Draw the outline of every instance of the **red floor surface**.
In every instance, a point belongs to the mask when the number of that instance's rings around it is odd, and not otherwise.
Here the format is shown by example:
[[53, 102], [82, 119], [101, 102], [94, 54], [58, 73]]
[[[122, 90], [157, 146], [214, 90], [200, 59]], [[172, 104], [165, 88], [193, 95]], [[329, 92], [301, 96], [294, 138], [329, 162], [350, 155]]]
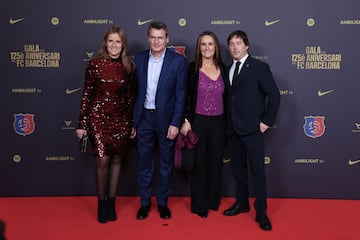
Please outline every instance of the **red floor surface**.
[[43, 240], [85, 239], [89, 240], [96, 239], [102, 240], [113, 239], [121, 239], [168, 240], [177, 239], [181, 240], [196, 239], [216, 240], [229, 239], [289, 240], [334, 239], [345, 240], [360, 239], [359, 223], [360, 211], [360, 200], [328, 200], [306, 199], [268, 199], [268, 213], [273, 225], [273, 230], [269, 232], [261, 230], [254, 219], [256, 213], [253, 209], [248, 213], [243, 213], [233, 217], [222, 216], [222, 211], [233, 204], [234, 198], [223, 198], [218, 212], [210, 211], [208, 218], [204, 219], [190, 213], [189, 208], [190, 201], [188, 197], [170, 197], [169, 206], [172, 211], [173, 217], [169, 220], [160, 219], [154, 203], [149, 216], [146, 220], [137, 220], [135, 216], [139, 205], [138, 197], [118, 197], [116, 203], [118, 217], [117, 221], [104, 224], [99, 224], [96, 219], [97, 203], [96, 197], [0, 197], [0, 219], [4, 221], [6, 225], [5, 234], [8, 240], [28, 240], [32, 239]]

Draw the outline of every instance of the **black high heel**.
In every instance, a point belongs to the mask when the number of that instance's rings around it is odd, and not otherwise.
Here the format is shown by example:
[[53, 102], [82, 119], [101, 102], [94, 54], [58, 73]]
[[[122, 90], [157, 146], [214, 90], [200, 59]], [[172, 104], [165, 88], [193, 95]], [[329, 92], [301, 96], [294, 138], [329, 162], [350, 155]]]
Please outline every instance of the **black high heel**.
[[115, 221], [117, 218], [115, 207], [115, 199], [117, 198], [113, 197], [108, 197], [107, 202], [107, 220], [110, 221]]
[[98, 222], [101, 223], [106, 223], [107, 221], [107, 205], [105, 201], [106, 200], [100, 200], [99, 198], [98, 203]]

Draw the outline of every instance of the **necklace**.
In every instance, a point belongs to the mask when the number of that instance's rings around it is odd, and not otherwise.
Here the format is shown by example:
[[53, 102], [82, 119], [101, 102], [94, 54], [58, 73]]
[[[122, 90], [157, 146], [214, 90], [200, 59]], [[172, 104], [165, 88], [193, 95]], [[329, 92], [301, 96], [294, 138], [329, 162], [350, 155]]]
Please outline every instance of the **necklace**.
[[202, 64], [206, 66], [214, 66], [216, 64], [212, 63], [207, 63], [203, 62]]

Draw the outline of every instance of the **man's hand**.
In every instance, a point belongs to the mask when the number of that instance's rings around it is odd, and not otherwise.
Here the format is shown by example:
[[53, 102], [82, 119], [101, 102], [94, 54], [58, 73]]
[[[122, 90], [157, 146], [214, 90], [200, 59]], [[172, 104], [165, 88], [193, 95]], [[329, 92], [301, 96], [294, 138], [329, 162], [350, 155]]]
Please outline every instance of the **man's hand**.
[[179, 131], [178, 127], [177, 127], [170, 125], [168, 129], [167, 136], [167, 138], [171, 140], [175, 139], [177, 135], [179, 132]]
[[260, 132], [263, 133], [270, 127], [265, 124], [261, 122], [260, 123]]

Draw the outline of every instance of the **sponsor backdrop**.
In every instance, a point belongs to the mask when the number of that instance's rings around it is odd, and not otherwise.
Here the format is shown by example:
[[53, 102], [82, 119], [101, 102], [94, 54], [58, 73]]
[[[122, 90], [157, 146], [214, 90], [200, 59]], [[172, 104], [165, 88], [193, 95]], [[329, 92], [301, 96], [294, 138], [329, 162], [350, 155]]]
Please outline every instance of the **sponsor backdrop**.
[[[234, 0], [215, 1], [171, 0], [104, 1], [82, 0], [72, 2], [45, 0], [29, 1], [4, 1], [0, 10], [0, 30], [2, 38], [0, 48], [1, 81], [0, 96], [1, 109], [0, 196], [77, 195], [95, 195], [95, 161], [89, 152], [80, 154], [75, 133], [81, 98], [86, 63], [98, 50], [104, 32], [112, 25], [118, 25], [124, 28], [128, 35], [131, 54], [147, 49], [147, 28], [150, 20], [162, 20], [167, 23], [170, 34], [170, 47], [192, 60], [197, 36], [204, 30], [214, 31], [220, 38], [223, 58], [228, 64], [231, 60], [226, 47], [226, 40], [229, 33], [237, 29], [247, 31], [250, 41], [250, 55], [269, 63], [280, 90], [282, 98], [276, 123], [266, 135], [266, 164], [269, 197], [360, 199], [360, 191], [358, 185], [360, 181], [360, 113], [357, 105], [360, 101], [360, 68], [358, 62], [360, 51], [360, 2], [356, 0], [305, 0], [301, 1], [269, 0], [244, 1]], [[137, 195], [136, 169], [137, 161], [135, 144], [131, 143], [128, 156], [123, 164], [118, 193], [122, 195]], [[172, 195], [189, 195], [189, 176], [176, 169]], [[223, 166], [223, 196], [231, 196], [235, 193], [230, 163]]]

